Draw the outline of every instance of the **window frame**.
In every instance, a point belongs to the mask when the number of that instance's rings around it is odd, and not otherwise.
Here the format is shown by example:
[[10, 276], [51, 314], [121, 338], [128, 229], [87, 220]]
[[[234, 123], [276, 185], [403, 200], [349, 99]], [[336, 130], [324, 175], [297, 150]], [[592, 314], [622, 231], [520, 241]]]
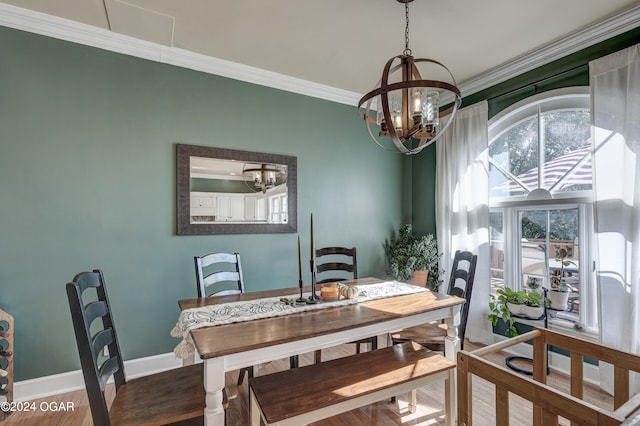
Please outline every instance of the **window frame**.
[[[593, 269], [593, 201], [592, 190], [553, 193], [551, 200], [527, 196], [533, 193], [522, 195], [491, 197], [489, 201], [490, 211], [502, 213], [503, 229], [503, 249], [504, 285], [514, 289], [522, 289], [522, 278], [521, 247], [519, 218], [521, 211], [578, 208], [580, 276], [580, 310], [576, 319], [575, 314], [560, 313], [548, 321], [553, 327], [571, 334], [597, 336], [598, 330], [597, 307], [597, 294]], [[551, 111], [585, 109], [591, 111], [589, 87], [572, 87], [553, 90], [528, 97], [503, 110], [489, 121], [489, 145], [514, 126], [530, 118], [534, 112], [540, 121], [540, 114]], [[538, 132], [538, 149], [541, 150], [540, 132]]]
[[[552, 90], [528, 97], [506, 108], [489, 120], [488, 127], [488, 135], [489, 145], [507, 131], [515, 125], [523, 122], [532, 116], [532, 110], [536, 110], [539, 119], [540, 115], [546, 112], [555, 111], [583, 109], [591, 110], [589, 88], [580, 86]], [[556, 204], [560, 200], [569, 203], [589, 203], [593, 201], [592, 190], [587, 191], [561, 192], [555, 193], [552, 200], [538, 199], [534, 200], [540, 203]], [[516, 206], [526, 204], [534, 201], [527, 197], [530, 194], [498, 197], [490, 197], [490, 207]], [[538, 130], [538, 146], [540, 147], [540, 134]], [[500, 168], [500, 166], [493, 163], [489, 156], [489, 162]]]

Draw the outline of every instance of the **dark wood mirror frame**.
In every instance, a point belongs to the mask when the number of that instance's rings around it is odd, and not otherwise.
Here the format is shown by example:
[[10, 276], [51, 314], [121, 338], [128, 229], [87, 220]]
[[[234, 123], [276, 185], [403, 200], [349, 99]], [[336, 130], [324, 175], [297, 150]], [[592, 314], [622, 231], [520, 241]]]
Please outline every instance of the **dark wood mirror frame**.
[[[180, 144], [176, 144], [176, 167], [177, 235], [237, 234], [264, 233], [292, 233], [297, 232], [297, 157], [220, 148]], [[190, 208], [190, 157], [199, 157], [250, 162], [286, 165], [288, 172], [287, 181], [288, 223], [210, 223], [205, 224], [199, 223], [191, 223]]]

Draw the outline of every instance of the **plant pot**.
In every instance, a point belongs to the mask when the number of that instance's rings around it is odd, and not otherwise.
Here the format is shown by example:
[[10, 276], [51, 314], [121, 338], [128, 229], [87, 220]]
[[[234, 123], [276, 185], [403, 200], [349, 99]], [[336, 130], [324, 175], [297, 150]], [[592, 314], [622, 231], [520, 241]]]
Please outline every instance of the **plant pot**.
[[525, 305], [521, 304], [516, 304], [508, 302], [506, 304], [508, 308], [512, 315], [523, 315], [524, 311]]
[[544, 313], [544, 307], [542, 306], [528, 306], [524, 305], [523, 310], [524, 315], [531, 319], [537, 319], [541, 317]]
[[562, 292], [554, 290], [548, 291], [548, 297], [551, 302], [551, 308], [557, 310], [567, 310], [567, 305], [568, 299], [570, 292]]
[[413, 272], [413, 278], [408, 282], [411, 284], [426, 287], [426, 283], [427, 285], [429, 271], [427, 270], [418, 270]]

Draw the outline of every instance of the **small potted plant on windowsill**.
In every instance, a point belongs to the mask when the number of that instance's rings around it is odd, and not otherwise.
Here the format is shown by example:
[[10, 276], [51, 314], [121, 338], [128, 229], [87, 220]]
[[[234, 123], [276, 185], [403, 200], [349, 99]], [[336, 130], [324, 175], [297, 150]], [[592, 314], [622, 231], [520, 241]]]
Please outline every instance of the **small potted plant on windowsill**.
[[490, 300], [489, 304], [490, 312], [488, 317], [494, 327], [497, 325], [499, 320], [501, 320], [505, 323], [507, 328], [505, 334], [509, 337], [513, 337], [519, 334], [518, 333], [515, 327], [515, 319], [514, 315], [518, 315], [521, 311], [520, 306], [522, 306], [523, 302], [518, 292], [505, 287], [497, 290], [497, 295], [490, 295]]
[[395, 233], [387, 240], [383, 244], [386, 257], [388, 261], [390, 275], [395, 279], [401, 281], [407, 281], [416, 279], [415, 271], [427, 271], [423, 274], [422, 282], [413, 281], [411, 283], [426, 286], [435, 292], [442, 282], [438, 265], [441, 254], [438, 251], [436, 239], [430, 234], [422, 236], [417, 236], [412, 234], [412, 224], [408, 224], [401, 226], [397, 238]]
[[549, 303], [548, 299], [542, 298], [542, 295], [536, 291], [526, 292], [522, 290], [516, 291], [509, 288], [497, 289], [497, 296], [491, 295], [489, 304], [490, 312], [488, 317], [494, 327], [497, 325], [500, 319], [505, 323], [507, 328], [505, 334], [509, 337], [513, 337], [519, 334], [515, 326], [517, 317], [526, 317], [530, 319], [538, 319], [542, 317], [544, 313], [544, 305]]
[[541, 300], [542, 298], [541, 294], [535, 291], [531, 291], [526, 294], [526, 298], [523, 312], [525, 316], [531, 319], [538, 319], [542, 317], [544, 313], [544, 306], [545, 300]]
[[498, 295], [504, 295], [504, 302], [506, 307], [512, 315], [522, 315], [524, 311], [525, 302], [527, 298], [526, 292], [522, 291], [516, 291], [509, 288], [505, 288], [498, 290]]
[[558, 250], [558, 256], [554, 259], [560, 263], [560, 269], [555, 271], [555, 273], [550, 277], [551, 287], [549, 292], [550, 306], [552, 309], [559, 310], [566, 310], [569, 294], [571, 291], [571, 286], [564, 281], [565, 277], [565, 266], [573, 265], [576, 266], [574, 261], [567, 259], [568, 255], [568, 251], [563, 247]]

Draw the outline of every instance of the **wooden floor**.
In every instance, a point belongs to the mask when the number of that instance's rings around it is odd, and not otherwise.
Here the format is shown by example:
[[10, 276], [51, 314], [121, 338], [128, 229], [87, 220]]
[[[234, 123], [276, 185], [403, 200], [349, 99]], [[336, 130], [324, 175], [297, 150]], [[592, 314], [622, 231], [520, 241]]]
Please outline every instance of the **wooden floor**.
[[[418, 391], [418, 408], [415, 414], [408, 413], [406, 396], [400, 396], [397, 402], [384, 401], [312, 424], [316, 426], [368, 425], [444, 425], [443, 407], [443, 397], [444, 391], [442, 383], [435, 383]], [[50, 426], [67, 425], [71, 426], [92, 425], [91, 417], [85, 391], [81, 390], [34, 401], [35, 411], [13, 413], [3, 422], [3, 426], [19, 425], [24, 426]], [[495, 425], [494, 418], [495, 403], [493, 385], [478, 379], [474, 379], [473, 390], [474, 400], [473, 404], [474, 426]], [[237, 397], [231, 400], [228, 412], [228, 425], [248, 425], [247, 392], [246, 380], [244, 385], [238, 389]], [[510, 399], [511, 415], [510, 426], [531, 425], [531, 404], [511, 394]], [[585, 400], [604, 408], [611, 409], [613, 404], [611, 397], [592, 386], [585, 385]], [[344, 345], [322, 351], [323, 360], [353, 354], [355, 345]], [[74, 411], [43, 411], [39, 409], [41, 402], [59, 404], [73, 402]], [[569, 384], [565, 376], [552, 372], [548, 379], [548, 384], [567, 392]], [[264, 365], [260, 370], [260, 375], [288, 368], [289, 358]], [[313, 354], [303, 354], [300, 360], [301, 365], [312, 364]], [[227, 375], [228, 383], [235, 383], [238, 373], [232, 372]], [[505, 354], [488, 358], [494, 362], [503, 363]], [[478, 347], [466, 341], [465, 348], [470, 351]], [[108, 391], [109, 397], [113, 398], [113, 387], [109, 386]], [[566, 421], [560, 423], [567, 425]]]

